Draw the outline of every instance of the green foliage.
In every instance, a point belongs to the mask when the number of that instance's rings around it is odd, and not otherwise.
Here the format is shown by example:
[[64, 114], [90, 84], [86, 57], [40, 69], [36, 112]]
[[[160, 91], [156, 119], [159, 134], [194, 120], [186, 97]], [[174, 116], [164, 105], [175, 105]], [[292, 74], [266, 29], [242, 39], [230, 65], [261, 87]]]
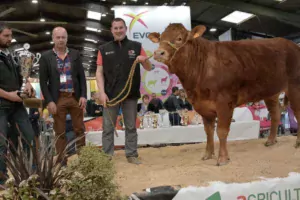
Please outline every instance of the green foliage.
[[113, 164], [107, 155], [103, 153], [100, 149], [94, 146], [86, 146], [81, 149], [78, 159], [74, 160], [68, 167], [68, 169], [73, 175], [67, 189], [70, 191], [70, 196], [72, 200], [78, 199], [85, 200], [116, 200], [121, 198], [118, 192], [118, 188], [114, 181], [115, 172]]
[[[115, 172], [113, 162], [110, 161], [109, 157], [98, 148], [94, 146], [88, 146], [82, 147], [77, 158], [71, 162], [67, 167], [62, 167], [61, 163], [56, 161], [54, 155], [55, 140], [53, 140], [50, 145], [42, 142], [40, 145], [40, 149], [39, 153], [35, 152], [31, 146], [31, 155], [29, 159], [24, 149], [20, 147], [14, 155], [10, 150], [6, 158], [8, 165], [8, 167], [12, 174], [12, 177], [6, 182], [5, 193], [2, 197], [5, 200], [29, 200], [33, 199], [44, 200], [115, 200], [125, 199], [118, 193], [118, 188], [114, 181]], [[32, 163], [36, 163], [36, 167], [32, 168]], [[66, 152], [62, 156], [66, 158]]]

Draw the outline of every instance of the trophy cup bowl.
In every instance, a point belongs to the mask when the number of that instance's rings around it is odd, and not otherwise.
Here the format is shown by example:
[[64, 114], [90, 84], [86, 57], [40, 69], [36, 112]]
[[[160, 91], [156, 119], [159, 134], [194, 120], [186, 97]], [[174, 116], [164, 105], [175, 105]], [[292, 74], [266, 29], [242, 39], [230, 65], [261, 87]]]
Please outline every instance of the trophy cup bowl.
[[32, 70], [33, 66], [37, 64], [38, 63], [41, 56], [42, 55], [38, 53], [35, 55], [29, 51], [27, 50], [31, 47], [30, 46], [27, 42], [25, 45], [24, 43], [24, 50], [18, 52], [18, 58], [20, 66], [20, 75], [22, 76], [23, 82], [21, 87], [19, 91], [18, 90], [18, 95], [22, 98], [24, 105], [30, 107], [42, 107], [42, 100], [34, 98], [31, 98], [28, 93], [29, 92], [25, 91], [25, 87], [28, 82], [28, 78], [30, 77]]

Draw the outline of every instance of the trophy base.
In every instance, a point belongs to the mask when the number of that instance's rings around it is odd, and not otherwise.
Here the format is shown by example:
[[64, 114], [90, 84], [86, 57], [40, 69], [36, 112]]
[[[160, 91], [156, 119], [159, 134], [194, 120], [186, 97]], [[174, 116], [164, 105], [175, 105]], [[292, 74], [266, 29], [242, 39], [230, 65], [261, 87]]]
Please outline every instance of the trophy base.
[[42, 99], [32, 98], [27, 98], [23, 100], [23, 103], [25, 107], [32, 108], [42, 108], [43, 106], [43, 101]]

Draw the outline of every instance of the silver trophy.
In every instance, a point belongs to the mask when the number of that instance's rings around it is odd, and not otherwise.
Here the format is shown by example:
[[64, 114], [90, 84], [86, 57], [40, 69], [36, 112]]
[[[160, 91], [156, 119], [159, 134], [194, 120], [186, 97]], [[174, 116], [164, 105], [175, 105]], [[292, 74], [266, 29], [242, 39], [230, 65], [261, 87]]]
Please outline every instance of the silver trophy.
[[41, 54], [40, 53], [34, 54], [29, 51], [30, 45], [27, 43], [25, 43], [23, 47], [24, 47], [24, 50], [18, 52], [18, 54], [17, 54], [20, 66], [21, 66], [20, 73], [23, 78], [23, 83], [19, 92], [18, 91], [19, 96], [23, 99], [29, 98], [28, 93], [23, 90], [25, 90], [25, 86], [28, 81], [29, 76], [30, 77], [32, 70], [33, 66], [37, 65], [41, 56]]

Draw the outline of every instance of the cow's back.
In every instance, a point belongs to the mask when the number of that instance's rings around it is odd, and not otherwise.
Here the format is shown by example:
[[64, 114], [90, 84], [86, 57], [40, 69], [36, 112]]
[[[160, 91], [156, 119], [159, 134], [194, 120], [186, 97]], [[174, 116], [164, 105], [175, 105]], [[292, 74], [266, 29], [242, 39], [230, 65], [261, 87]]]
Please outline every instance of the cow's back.
[[220, 75], [220, 79], [225, 81], [220, 81], [219, 86], [229, 90], [237, 90], [228, 92], [236, 93], [239, 98], [239, 104], [249, 101], [256, 101], [278, 93], [286, 88], [288, 77], [293, 76], [300, 78], [300, 72], [294, 73], [299, 69], [300, 59], [300, 50], [298, 46], [287, 40], [280, 38], [276, 38], [272, 39], [250, 40], [245, 40], [229, 42], [220, 42], [216, 43], [217, 52], [216, 53], [219, 63], [215, 69], [215, 73], [222, 72]]

